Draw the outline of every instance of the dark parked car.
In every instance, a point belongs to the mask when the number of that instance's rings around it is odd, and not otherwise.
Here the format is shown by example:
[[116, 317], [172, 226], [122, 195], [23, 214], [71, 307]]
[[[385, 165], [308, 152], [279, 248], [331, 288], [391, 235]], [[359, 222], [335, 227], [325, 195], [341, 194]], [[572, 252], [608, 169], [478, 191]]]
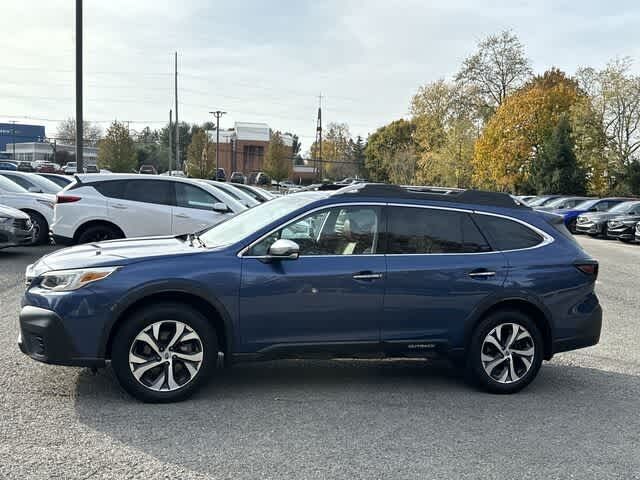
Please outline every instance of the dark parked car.
[[527, 205], [532, 208], [537, 207], [543, 207], [552, 202], [558, 199], [564, 197], [561, 195], [541, 195], [543, 196], [538, 196], [534, 198], [527, 201]]
[[28, 161], [19, 161], [17, 165], [17, 169], [18, 171], [27, 172], [34, 172], [35, 170], [32, 163]]
[[640, 223], [637, 223], [635, 229], [635, 240], [636, 242], [640, 242]]
[[227, 363], [285, 357], [342, 356], [430, 357], [444, 354], [465, 368], [469, 379], [488, 391], [513, 394], [534, 380], [543, 362], [557, 353], [593, 345], [599, 341], [602, 313], [594, 288], [599, 266], [574, 240], [558, 217], [516, 204], [510, 195], [469, 190], [447, 195], [412, 191], [397, 186], [358, 184], [333, 192], [303, 192], [275, 199], [245, 211], [205, 231], [176, 237], [135, 238], [83, 245], [51, 253], [27, 268], [25, 293], [20, 314], [20, 349], [35, 360], [54, 364], [100, 367], [109, 359], [119, 381], [128, 392], [143, 401], [166, 402], [187, 398], [211, 375], [221, 351]]
[[615, 197], [608, 198], [604, 198], [587, 200], [571, 208], [560, 209], [551, 211], [551, 213], [555, 213], [563, 216], [564, 222], [568, 229], [573, 233], [582, 233], [576, 229], [576, 226], [579, 215], [589, 212], [605, 212], [619, 204], [634, 199]]
[[215, 173], [214, 178], [211, 178], [211, 180], [219, 181], [223, 182], [226, 181], [226, 174], [224, 168], [218, 168], [216, 171], [216, 175]]
[[570, 209], [583, 202], [592, 199], [592, 197], [561, 197], [547, 203], [541, 207], [536, 207], [535, 206], [536, 210], [547, 211]]
[[88, 165], [84, 167], [84, 172], [87, 173], [100, 173], [100, 171], [97, 165]]
[[17, 170], [17, 165], [15, 162], [5, 161], [0, 161], [0, 170], [9, 170], [13, 171]]
[[585, 233], [593, 236], [597, 236], [601, 235], [606, 238], [609, 234], [608, 229], [608, 221], [623, 215], [640, 215], [640, 201], [627, 201], [618, 204], [606, 211], [602, 212], [590, 212], [584, 213], [578, 216], [576, 226], [576, 231], [580, 233]]
[[46, 162], [41, 164], [36, 167], [36, 171], [39, 173], [56, 173], [61, 171], [60, 167], [56, 164], [51, 162]]
[[[142, 165], [139, 170], [140, 175], [141, 174], [149, 174], [156, 175], [157, 171], [153, 165]], [[93, 172], [96, 173], [100, 173], [98, 172]]]
[[32, 222], [28, 214], [19, 210], [5, 206], [0, 205], [0, 248], [4, 248], [12, 246], [29, 245], [34, 242], [34, 230]]
[[244, 184], [246, 181], [246, 177], [241, 173], [243, 172], [232, 172], [232, 173], [229, 180], [230, 182], [235, 183]]
[[624, 242], [630, 242], [634, 240], [636, 226], [640, 220], [640, 201], [638, 202], [630, 202], [636, 204], [631, 208], [629, 208], [627, 212], [621, 215], [615, 217], [608, 221], [606, 231], [608, 239], [609, 238], [617, 239]]

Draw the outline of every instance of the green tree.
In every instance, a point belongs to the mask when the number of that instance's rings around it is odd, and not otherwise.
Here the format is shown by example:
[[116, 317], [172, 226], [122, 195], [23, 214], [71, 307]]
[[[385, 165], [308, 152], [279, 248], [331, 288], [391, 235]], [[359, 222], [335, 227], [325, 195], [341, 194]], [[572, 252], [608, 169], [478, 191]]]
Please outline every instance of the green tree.
[[539, 160], [540, 151], [563, 115], [568, 115], [576, 105], [583, 101], [584, 95], [577, 86], [576, 82], [557, 69], [552, 69], [535, 78], [517, 92], [508, 97], [485, 126], [481, 136], [475, 144], [474, 155], [472, 163], [474, 184], [483, 188], [514, 192], [529, 188], [532, 165]]
[[[185, 122], [180, 122], [179, 125], [180, 151], [180, 162], [185, 163], [187, 158], [188, 148], [191, 143], [191, 139], [193, 131], [193, 127], [200, 129], [197, 125], [191, 125]], [[168, 148], [169, 144], [169, 127], [168, 124], [160, 130], [160, 141], [162, 145]], [[175, 136], [175, 123], [172, 130], [172, 139], [173, 157], [175, 163], [176, 134]]]
[[536, 191], [551, 194], [565, 194], [584, 195], [586, 191], [586, 179], [585, 172], [577, 161], [574, 150], [574, 141], [572, 136], [570, 123], [568, 115], [561, 116], [550, 137], [544, 142], [536, 162], [532, 165], [530, 182], [535, 187]]
[[265, 156], [263, 165], [263, 169], [270, 177], [278, 182], [285, 179], [289, 178], [292, 168], [292, 164], [291, 149], [285, 145], [280, 132], [274, 132], [271, 137]]
[[128, 173], [134, 170], [136, 166], [136, 154], [134, 142], [129, 133], [128, 127], [118, 121], [114, 121], [108, 129], [105, 136], [98, 144], [98, 164], [100, 168], [108, 169], [113, 172], [121, 172]]
[[[376, 182], [386, 182], [391, 181], [390, 162], [395, 162], [399, 158], [406, 157], [406, 152], [415, 151], [415, 144], [414, 135], [416, 128], [416, 124], [411, 120], [400, 119], [380, 128], [370, 135], [364, 149], [364, 159], [365, 173], [368, 180]], [[397, 172], [397, 165], [394, 166]]]
[[188, 147], [186, 163], [186, 171], [188, 176], [194, 178], [201, 178], [206, 179], [210, 178], [214, 175], [215, 165], [215, 144], [208, 142], [207, 131], [197, 128], [191, 136], [191, 141]]
[[508, 95], [516, 90], [526, 82], [532, 75], [532, 71], [529, 60], [525, 56], [524, 47], [517, 36], [511, 30], [505, 30], [497, 34], [491, 35], [479, 42], [476, 53], [465, 59], [461, 69], [457, 75], [456, 80], [470, 86], [474, 87], [480, 95], [482, 102], [479, 106], [484, 109], [485, 119], [504, 102]]
[[[76, 123], [74, 118], [69, 118], [62, 121], [57, 125], [56, 137], [59, 142], [75, 145], [76, 141]], [[96, 145], [98, 141], [102, 138], [102, 130], [98, 125], [87, 121], [83, 121], [83, 138], [86, 143], [90, 145]]]

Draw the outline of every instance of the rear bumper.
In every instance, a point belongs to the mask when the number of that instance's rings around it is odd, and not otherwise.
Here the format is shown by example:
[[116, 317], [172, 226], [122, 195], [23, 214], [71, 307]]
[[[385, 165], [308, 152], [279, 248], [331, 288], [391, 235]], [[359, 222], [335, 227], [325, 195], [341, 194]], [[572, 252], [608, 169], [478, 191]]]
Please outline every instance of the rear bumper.
[[54, 311], [27, 305], [22, 308], [19, 319], [20, 327], [20, 335], [18, 339], [18, 345], [21, 351], [33, 359], [44, 363], [60, 365], [92, 367], [99, 367], [105, 364], [104, 359], [82, 357], [78, 356], [74, 349], [68, 333], [60, 317]]
[[598, 304], [590, 315], [583, 317], [576, 326], [576, 334], [573, 336], [554, 340], [552, 346], [553, 354], [593, 346], [599, 342], [602, 325], [602, 308]]

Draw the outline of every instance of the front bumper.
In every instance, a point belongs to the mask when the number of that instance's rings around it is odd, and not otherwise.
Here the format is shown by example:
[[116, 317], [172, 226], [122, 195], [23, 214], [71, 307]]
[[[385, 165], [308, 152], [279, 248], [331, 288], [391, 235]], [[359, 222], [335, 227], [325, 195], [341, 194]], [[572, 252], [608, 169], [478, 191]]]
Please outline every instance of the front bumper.
[[33, 243], [34, 239], [34, 232], [33, 228], [23, 229], [12, 227], [11, 227], [0, 230], [0, 248], [12, 246], [29, 245]]
[[603, 224], [590, 222], [581, 224], [580, 223], [576, 224], [576, 231], [581, 233], [594, 234], [600, 234], [603, 228]]
[[570, 337], [560, 338], [553, 341], [552, 349], [554, 354], [566, 351], [574, 350], [595, 345], [599, 342], [602, 325], [602, 307], [598, 304], [591, 312], [590, 314], [577, 321], [575, 326], [575, 335]]
[[83, 357], [78, 355], [73, 347], [70, 337], [60, 317], [53, 311], [38, 307], [27, 305], [22, 308], [19, 319], [20, 327], [20, 334], [18, 340], [18, 345], [21, 351], [33, 359], [45, 363], [72, 366], [97, 367], [104, 366], [104, 359]]
[[623, 226], [619, 227], [612, 227], [614, 228], [609, 227], [607, 232], [607, 236], [614, 239], [633, 240], [634, 238], [634, 226]]

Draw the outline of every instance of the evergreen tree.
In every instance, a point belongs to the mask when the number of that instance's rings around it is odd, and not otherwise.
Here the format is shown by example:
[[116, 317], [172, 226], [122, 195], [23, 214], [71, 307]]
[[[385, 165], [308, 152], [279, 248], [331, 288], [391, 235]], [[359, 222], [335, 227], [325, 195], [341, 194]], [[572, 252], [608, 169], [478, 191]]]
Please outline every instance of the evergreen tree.
[[536, 188], [538, 193], [551, 194], [567, 194], [584, 195], [586, 191], [586, 177], [584, 169], [578, 164], [574, 150], [574, 143], [571, 133], [571, 127], [567, 115], [562, 115], [552, 132], [543, 145], [537, 160], [532, 167], [532, 183]]
[[129, 173], [133, 171], [137, 164], [135, 145], [127, 127], [122, 123], [114, 121], [108, 129], [105, 137], [99, 141], [98, 148], [98, 164], [100, 168], [104, 168], [114, 172]]
[[273, 180], [279, 181], [286, 179], [290, 176], [292, 167], [291, 149], [285, 145], [280, 132], [274, 132], [271, 137], [264, 160], [263, 169]]

